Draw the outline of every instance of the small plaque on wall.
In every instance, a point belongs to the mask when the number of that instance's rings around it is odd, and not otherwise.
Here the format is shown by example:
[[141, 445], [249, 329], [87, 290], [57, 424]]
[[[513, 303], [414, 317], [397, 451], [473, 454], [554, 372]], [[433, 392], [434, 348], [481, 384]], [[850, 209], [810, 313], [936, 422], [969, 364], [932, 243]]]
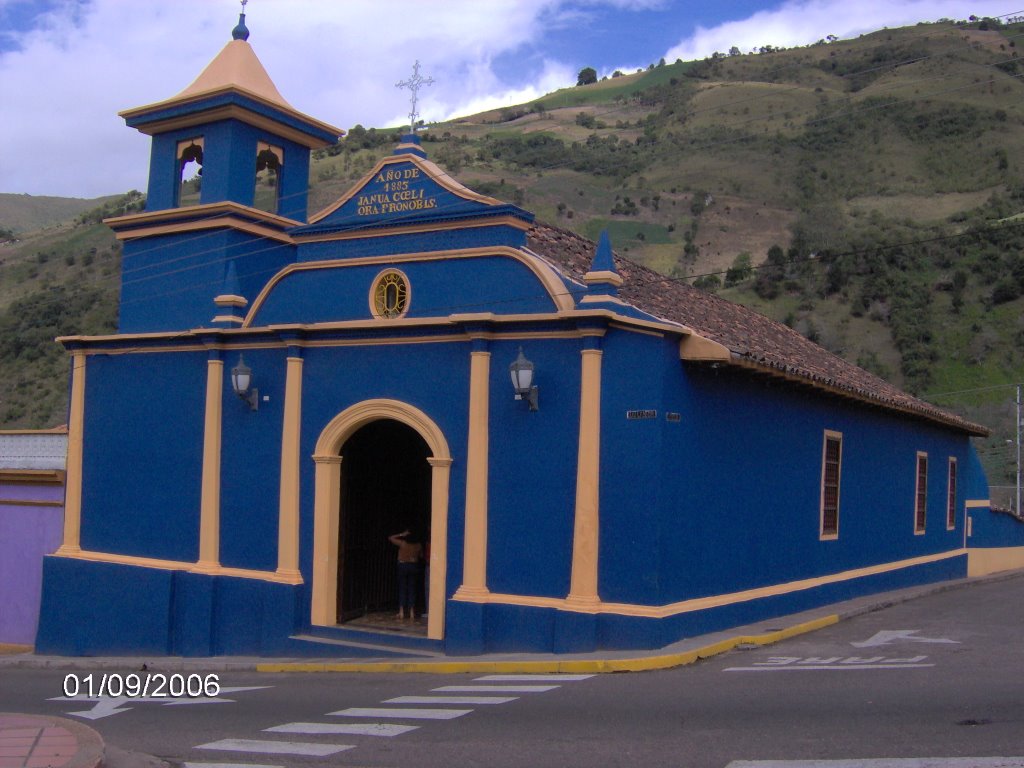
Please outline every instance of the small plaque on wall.
[[677, 423], [681, 421], [681, 414], [676, 412], [666, 412], [666, 422]]
[[626, 413], [627, 420], [634, 420], [657, 419], [657, 410], [628, 410]]

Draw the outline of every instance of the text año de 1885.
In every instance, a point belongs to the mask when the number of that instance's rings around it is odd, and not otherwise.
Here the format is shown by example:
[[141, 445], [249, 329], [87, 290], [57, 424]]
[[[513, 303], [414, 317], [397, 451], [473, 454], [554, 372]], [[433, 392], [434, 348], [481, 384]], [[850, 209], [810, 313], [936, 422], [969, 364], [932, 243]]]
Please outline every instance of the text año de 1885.
[[379, 215], [432, 209], [437, 207], [437, 198], [427, 197], [423, 188], [410, 188], [410, 184], [420, 178], [420, 168], [409, 168], [405, 169], [391, 169], [379, 172], [373, 183], [380, 185], [380, 191], [357, 196], [357, 214], [361, 216]]

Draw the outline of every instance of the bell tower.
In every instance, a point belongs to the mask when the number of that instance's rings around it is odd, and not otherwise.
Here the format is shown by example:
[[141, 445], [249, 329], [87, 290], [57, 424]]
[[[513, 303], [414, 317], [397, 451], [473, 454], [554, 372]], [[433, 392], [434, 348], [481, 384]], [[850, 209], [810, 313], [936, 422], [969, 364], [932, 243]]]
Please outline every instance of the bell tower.
[[293, 248], [286, 230], [307, 221], [307, 191], [311, 150], [332, 145], [343, 131], [297, 111], [281, 95], [249, 44], [243, 1], [242, 12], [227, 44], [190, 85], [170, 99], [121, 112], [126, 124], [152, 137], [146, 212], [107, 220], [124, 244], [120, 325], [121, 333], [161, 331], [210, 326], [240, 323], [244, 312], [235, 312], [230, 323], [214, 303], [230, 273], [239, 293], [232, 295], [235, 302], [252, 300], [269, 275], [293, 259]]

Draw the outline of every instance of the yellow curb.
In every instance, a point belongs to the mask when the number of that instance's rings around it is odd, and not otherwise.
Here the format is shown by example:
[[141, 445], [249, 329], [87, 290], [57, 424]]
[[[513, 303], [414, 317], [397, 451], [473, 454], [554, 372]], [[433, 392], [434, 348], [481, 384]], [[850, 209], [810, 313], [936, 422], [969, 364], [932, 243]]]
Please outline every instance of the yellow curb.
[[442, 674], [475, 673], [509, 674], [516, 673], [600, 673], [650, 671], [685, 665], [726, 652], [740, 645], [767, 645], [838, 623], [839, 615], [830, 615], [779, 630], [756, 635], [743, 635], [728, 639], [697, 649], [680, 653], [629, 659], [607, 659], [603, 660], [573, 659], [480, 661], [344, 662], [289, 662], [256, 664], [257, 672], [334, 672], [357, 673], [425, 673]]

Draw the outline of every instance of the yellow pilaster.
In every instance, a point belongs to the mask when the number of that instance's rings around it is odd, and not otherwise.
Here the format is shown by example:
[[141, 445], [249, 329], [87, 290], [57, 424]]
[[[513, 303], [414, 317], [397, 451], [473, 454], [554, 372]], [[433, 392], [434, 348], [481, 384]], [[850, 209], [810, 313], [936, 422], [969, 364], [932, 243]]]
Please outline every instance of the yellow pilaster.
[[313, 584], [311, 600], [311, 620], [314, 625], [327, 626], [337, 624], [337, 593], [338, 539], [340, 516], [340, 468], [342, 456], [314, 456], [315, 466], [315, 494], [314, 523]]
[[299, 568], [299, 483], [300, 461], [300, 435], [303, 361], [301, 357], [287, 357], [287, 367], [281, 450], [278, 550], [277, 574], [296, 583], [303, 583]]
[[222, 431], [223, 360], [209, 359], [208, 363], [205, 414], [203, 461], [201, 485], [199, 560], [194, 570], [198, 572], [212, 572], [219, 569], [221, 447]]
[[471, 353], [468, 442], [463, 573], [463, 580], [456, 597], [478, 597], [488, 594], [486, 578], [487, 544], [489, 434], [489, 382], [490, 352], [477, 350]]
[[72, 377], [68, 431], [68, 444], [66, 462], [66, 478], [64, 516], [64, 532], [62, 545], [58, 550], [58, 554], [74, 554], [80, 552], [82, 480], [84, 424], [86, 357], [84, 352], [77, 351], [72, 353]]
[[427, 459], [432, 469], [431, 492], [432, 523], [431, 528], [431, 556], [428, 576], [430, 588], [428, 611], [428, 638], [441, 640], [444, 636], [444, 626], [446, 595], [447, 555], [447, 511], [450, 469], [453, 459], [431, 457]]
[[574, 530], [570, 591], [566, 603], [581, 605], [599, 603], [598, 588], [599, 478], [601, 379], [602, 350], [598, 349], [583, 349], [581, 353], [581, 390], [578, 457]]

